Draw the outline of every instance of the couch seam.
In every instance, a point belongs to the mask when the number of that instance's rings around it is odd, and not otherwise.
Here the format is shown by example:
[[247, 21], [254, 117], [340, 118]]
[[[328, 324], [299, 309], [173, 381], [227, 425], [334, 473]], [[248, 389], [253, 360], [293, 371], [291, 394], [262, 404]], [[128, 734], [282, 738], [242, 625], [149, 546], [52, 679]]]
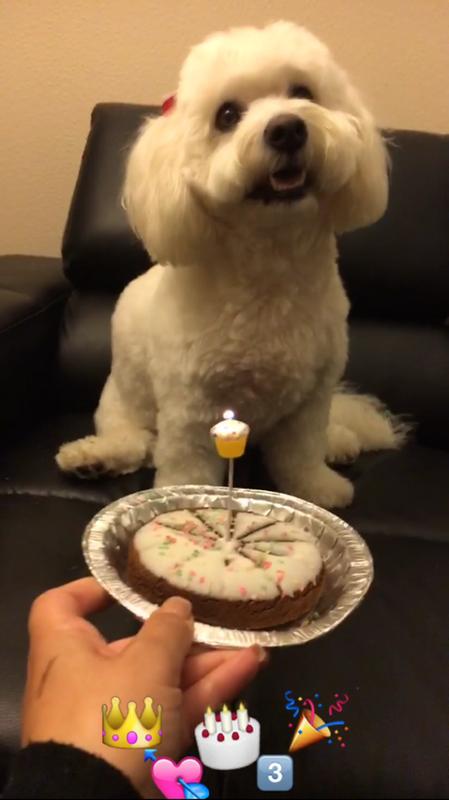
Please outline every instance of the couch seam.
[[59, 294], [58, 296], [49, 302], [44, 306], [35, 311], [28, 314], [21, 319], [3, 328], [0, 328], [0, 336], [5, 333], [16, 328], [25, 323], [38, 317], [43, 314], [51, 308], [59, 303], [63, 299], [69, 296], [70, 292], [70, 288], [67, 292]]
[[[76, 494], [70, 495], [52, 491], [50, 492], [43, 489], [30, 489], [7, 488], [6, 486], [6, 490], [0, 489], [0, 497], [23, 496], [53, 498], [68, 500], [75, 500], [97, 505], [104, 507], [104, 500], [97, 500]], [[110, 502], [115, 502], [111, 500]]]

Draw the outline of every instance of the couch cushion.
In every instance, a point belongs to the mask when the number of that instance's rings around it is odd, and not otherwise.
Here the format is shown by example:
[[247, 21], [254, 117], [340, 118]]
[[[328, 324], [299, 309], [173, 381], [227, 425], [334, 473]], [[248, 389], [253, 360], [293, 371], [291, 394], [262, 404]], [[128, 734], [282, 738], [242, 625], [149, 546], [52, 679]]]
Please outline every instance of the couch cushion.
[[111, 318], [117, 299], [117, 295], [100, 291], [81, 291], [74, 290], [67, 304], [59, 342], [59, 368], [60, 398], [63, 409], [71, 411], [91, 411], [96, 408], [110, 369], [111, 357]]
[[13, 494], [57, 497], [78, 500], [103, 506], [122, 496], [152, 485], [153, 470], [143, 469], [134, 474], [111, 478], [84, 481], [61, 473], [56, 464], [54, 457], [59, 447], [63, 442], [78, 438], [93, 432], [93, 420], [90, 414], [70, 414], [43, 419], [36, 426], [16, 436], [15, 441], [8, 447], [4, 447], [0, 452], [0, 496]]
[[157, 109], [153, 106], [111, 103], [95, 106], [91, 117], [91, 127], [84, 151], [63, 238], [63, 256], [66, 274], [76, 288], [120, 290], [131, 280], [146, 269], [149, 264], [148, 256], [128, 225], [126, 216], [121, 204], [121, 194], [125, 167], [129, 149], [146, 116], [157, 113]]
[[350, 325], [350, 354], [345, 378], [361, 390], [378, 396], [395, 413], [406, 415], [416, 423], [416, 436], [418, 441], [426, 445], [449, 449], [449, 327], [442, 324], [419, 323], [353, 318]]
[[390, 194], [387, 212], [377, 224], [340, 237], [340, 261], [342, 275], [356, 315], [397, 320], [415, 320], [443, 322], [449, 314], [449, 136], [412, 131], [387, 131], [389, 152], [391, 159]]
[[61, 263], [59, 259], [14, 255], [0, 257], [0, 373], [1, 377], [0, 410], [0, 429], [3, 437], [13, 422], [36, 416], [42, 406], [50, 407], [54, 401], [54, 393], [48, 390], [53, 376], [60, 319], [71, 287], [62, 274]]
[[[355, 464], [342, 470], [355, 482], [356, 492], [354, 504], [340, 513], [364, 535], [368, 533], [449, 542], [449, 492], [449, 454], [444, 451], [420, 446], [412, 442], [402, 452], [387, 451], [363, 455]], [[153, 471], [146, 468], [130, 475], [86, 481], [60, 474], [53, 457], [61, 443], [91, 433], [93, 428], [91, 415], [73, 414], [53, 418], [42, 422], [0, 453], [0, 494], [28, 494], [56, 496], [61, 498], [83, 500], [103, 506], [120, 497], [152, 486]], [[245, 457], [236, 461], [236, 485], [271, 489], [275, 488], [263, 466], [257, 449], [251, 449]]]

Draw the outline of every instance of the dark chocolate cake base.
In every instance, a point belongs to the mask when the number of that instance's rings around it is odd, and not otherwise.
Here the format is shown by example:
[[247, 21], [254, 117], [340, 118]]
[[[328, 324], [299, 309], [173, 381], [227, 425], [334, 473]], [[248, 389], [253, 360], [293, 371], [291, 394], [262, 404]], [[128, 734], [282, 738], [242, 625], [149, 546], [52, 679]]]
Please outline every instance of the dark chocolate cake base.
[[298, 591], [292, 596], [284, 595], [268, 600], [227, 600], [191, 592], [175, 586], [163, 578], [155, 575], [143, 565], [132, 541], [128, 551], [127, 581], [134, 590], [151, 602], [159, 605], [173, 595], [184, 597], [192, 603], [194, 617], [196, 621], [226, 628], [249, 630], [268, 629], [281, 626], [299, 619], [309, 613], [316, 606], [323, 588], [324, 569], [319, 575], [316, 584], [309, 584], [302, 592]]

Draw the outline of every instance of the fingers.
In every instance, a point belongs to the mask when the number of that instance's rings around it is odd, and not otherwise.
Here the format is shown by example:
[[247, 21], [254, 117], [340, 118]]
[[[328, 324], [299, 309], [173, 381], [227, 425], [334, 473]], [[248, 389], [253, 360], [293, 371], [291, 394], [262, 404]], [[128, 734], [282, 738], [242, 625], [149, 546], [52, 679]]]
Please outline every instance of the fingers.
[[94, 627], [85, 621], [84, 617], [101, 610], [108, 606], [112, 600], [105, 590], [93, 578], [87, 577], [47, 591], [38, 597], [32, 605], [29, 617], [29, 630], [32, 641], [67, 632], [72, 634], [79, 633], [81, 637], [102, 642], [102, 637]]
[[131, 636], [110, 642], [105, 644], [105, 651], [106, 655], [117, 655], [123, 652], [133, 641], [135, 637]]
[[209, 651], [198, 654], [193, 654], [186, 660], [182, 674], [181, 687], [185, 690], [195, 683], [199, 681], [209, 673], [228, 660], [234, 658], [240, 652], [240, 650], [227, 650]]
[[67, 584], [63, 586], [51, 589], [41, 595], [35, 600], [31, 609], [29, 621], [30, 632], [32, 633], [41, 627], [63, 625], [77, 617], [84, 617], [103, 609], [110, 601], [109, 595], [93, 578], [87, 577]]
[[165, 601], [161, 607], [146, 621], [130, 646], [129, 651], [144, 650], [146, 665], [151, 671], [152, 681], [175, 687], [179, 686], [182, 669], [193, 640], [193, 620], [191, 603], [183, 598], [175, 596]]
[[209, 673], [188, 689], [184, 696], [185, 698], [184, 705], [188, 724], [194, 726], [199, 721], [207, 707], [216, 708], [220, 707], [224, 701], [231, 699], [238, 695], [244, 688], [256, 675], [261, 667], [267, 661], [267, 654], [261, 647], [255, 645], [247, 649], [240, 651], [231, 658], [225, 660]]

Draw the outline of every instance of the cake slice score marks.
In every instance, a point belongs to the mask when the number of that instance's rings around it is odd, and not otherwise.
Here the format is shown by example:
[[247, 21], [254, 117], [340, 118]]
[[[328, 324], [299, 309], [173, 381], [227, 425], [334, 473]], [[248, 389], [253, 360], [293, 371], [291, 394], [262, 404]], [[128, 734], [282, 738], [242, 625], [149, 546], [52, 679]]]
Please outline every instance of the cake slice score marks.
[[230, 542], [225, 539], [226, 509], [202, 509], [197, 511], [179, 510], [162, 514], [140, 529], [133, 539], [142, 565], [152, 574], [168, 581], [175, 587], [222, 600], [268, 600], [283, 596], [292, 596], [318, 581], [322, 568], [322, 560], [312, 535], [294, 523], [281, 523], [250, 512], [236, 512], [234, 520], [235, 536]]

